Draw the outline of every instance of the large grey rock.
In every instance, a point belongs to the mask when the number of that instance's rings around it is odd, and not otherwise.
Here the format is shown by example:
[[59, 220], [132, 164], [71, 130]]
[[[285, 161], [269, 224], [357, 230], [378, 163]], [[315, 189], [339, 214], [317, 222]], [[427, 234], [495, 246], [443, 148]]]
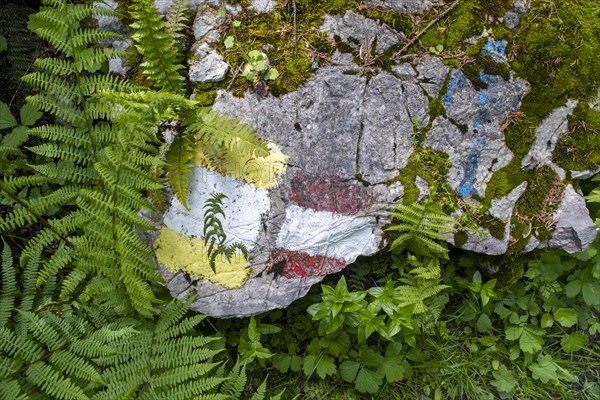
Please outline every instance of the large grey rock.
[[511, 228], [510, 220], [516, 203], [526, 190], [527, 182], [524, 182], [500, 199], [492, 199], [492, 205], [487, 213], [492, 217], [506, 224], [504, 230], [504, 234], [502, 238], [497, 238], [491, 235], [487, 229], [483, 229], [477, 233], [471, 230], [467, 230], [468, 239], [462, 248], [470, 251], [492, 255], [500, 255], [506, 253], [509, 245]]
[[343, 16], [339, 15], [331, 16], [327, 15], [321, 29], [323, 31], [328, 31], [328, 36], [331, 38], [338, 36], [343, 40], [349, 43], [358, 42], [359, 46], [366, 46], [366, 51], [370, 51], [370, 45], [377, 38], [376, 52], [380, 53], [392, 46], [400, 42], [399, 34], [392, 30], [386, 25], [364, 17], [352, 11], [347, 11]]
[[554, 232], [549, 243], [549, 247], [563, 249], [570, 253], [578, 252], [583, 250], [593, 242], [597, 234], [597, 229], [589, 215], [584, 199], [570, 184], [565, 188], [560, 205], [554, 216]]
[[195, 58], [189, 61], [189, 71], [188, 73], [190, 81], [195, 82], [218, 82], [223, 80], [229, 68], [229, 66], [220, 54], [205, 44], [200, 44], [194, 49]]
[[481, 73], [481, 78], [489, 86], [478, 91], [460, 70], [453, 70], [451, 74], [446, 92], [442, 95], [442, 102], [445, 107], [447, 118], [437, 117], [423, 144], [433, 149], [446, 152], [452, 163], [448, 178], [449, 185], [465, 198], [474, 195], [484, 197], [487, 184], [495, 172], [509, 163], [513, 155], [506, 145], [500, 126], [507, 114], [518, 110], [521, 100], [528, 89], [528, 84], [520, 78], [507, 81], [500, 77]]
[[416, 67], [420, 84], [430, 97], [437, 98], [445, 82], [449, 70], [448, 66], [444, 65], [441, 59], [437, 57], [428, 57], [421, 61]]
[[536, 128], [536, 139], [527, 155], [522, 159], [521, 164], [522, 168], [527, 169], [531, 169], [538, 168], [542, 166], [551, 166], [558, 170], [552, 160], [552, 154], [558, 142], [568, 131], [568, 116], [572, 114], [577, 104], [576, 101], [569, 100], [565, 106], [556, 109], [544, 120], [540, 126]]
[[417, 13], [425, 11], [429, 9], [435, 2], [431, 0], [365, 0], [364, 3], [369, 6], [376, 6], [395, 10], [408, 13]]

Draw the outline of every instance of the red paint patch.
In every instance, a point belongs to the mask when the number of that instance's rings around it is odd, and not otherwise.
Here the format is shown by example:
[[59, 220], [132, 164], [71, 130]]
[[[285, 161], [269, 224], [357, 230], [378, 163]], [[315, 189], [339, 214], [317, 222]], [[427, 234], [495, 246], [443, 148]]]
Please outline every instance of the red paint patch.
[[344, 260], [324, 256], [320, 255], [316, 256], [312, 256], [307, 253], [299, 251], [292, 251], [280, 248], [272, 251], [266, 264], [267, 266], [266, 271], [285, 276], [287, 278], [294, 278], [312, 276], [323, 276], [338, 272], [344, 268], [347, 264]]
[[334, 177], [311, 176], [306, 174], [300, 173], [295, 176], [291, 181], [291, 188], [288, 194], [288, 198], [292, 201], [303, 207], [321, 211], [326, 211], [344, 214], [354, 214], [369, 207], [374, 202], [366, 187], [358, 183], [341, 182], [338, 178]]

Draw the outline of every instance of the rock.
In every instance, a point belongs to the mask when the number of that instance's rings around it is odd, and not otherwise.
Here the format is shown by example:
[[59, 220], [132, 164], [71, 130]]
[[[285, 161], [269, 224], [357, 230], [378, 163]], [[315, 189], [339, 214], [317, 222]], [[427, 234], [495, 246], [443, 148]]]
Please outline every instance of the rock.
[[[98, 15], [96, 18], [98, 22], [98, 28], [101, 29], [119, 33], [128, 38], [129, 34], [128, 28], [122, 24], [118, 17], [112, 16]], [[116, 58], [109, 60], [109, 72], [124, 76], [126, 74], [125, 65], [125, 61], [121, 58]], [[131, 39], [124, 39], [126, 40], [117, 40], [107, 43], [109, 45], [116, 49], [123, 50], [127, 50], [131, 44]], [[105, 8], [115, 11], [119, 4], [113, 0], [107, 0], [103, 2], [94, 2], [94, 6]]]
[[416, 80], [417, 73], [413, 67], [410, 63], [404, 63], [400, 65], [396, 65], [392, 66], [392, 72], [398, 76], [401, 80], [406, 81], [412, 81]]
[[193, 59], [189, 61], [189, 79], [193, 82], [218, 82], [223, 80], [229, 68], [228, 64], [224, 60], [222, 56], [205, 44], [201, 44], [195, 48], [194, 52], [197, 59]]
[[504, 15], [505, 22], [505, 26], [510, 29], [514, 29], [518, 27], [521, 18], [525, 13], [530, 6], [531, 0], [515, 0], [512, 6]]
[[365, 0], [364, 3], [368, 6], [374, 6], [386, 8], [395, 10], [407, 13], [418, 13], [423, 12], [427, 10], [432, 6], [434, 2], [430, 0]]
[[499, 127], [507, 114], [518, 110], [522, 98], [528, 89], [528, 84], [520, 79], [505, 81], [502, 77], [481, 73], [481, 79], [489, 86], [485, 89], [477, 90], [460, 70], [452, 70], [447, 89], [442, 98], [448, 119], [437, 117], [424, 142], [424, 146], [447, 153], [452, 163], [448, 178], [449, 185], [465, 198], [474, 195], [484, 197], [487, 184], [495, 172], [509, 163], [513, 155], [504, 142], [504, 134]]
[[571, 253], [582, 251], [592, 243], [596, 237], [598, 229], [589, 216], [584, 199], [581, 194], [577, 193], [570, 183], [565, 189], [563, 195], [560, 205], [554, 216], [554, 232], [549, 242], [549, 247], [554, 248], [559, 248]]
[[251, 0], [251, 8], [260, 13], [265, 13], [272, 12], [275, 8], [276, 4], [276, 0]]
[[415, 185], [419, 191], [418, 201], [420, 201], [430, 195], [429, 185], [428, 182], [423, 179], [419, 176], [417, 175], [415, 178]]
[[430, 97], [437, 98], [439, 93], [445, 82], [449, 70], [448, 66], [443, 64], [440, 58], [436, 57], [428, 57], [421, 61], [416, 67], [420, 84]]
[[223, 19], [215, 8], [208, 4], [202, 3], [197, 8], [196, 18], [193, 23], [194, 38], [199, 42], [213, 43], [219, 41], [220, 35], [216, 28]]
[[599, 173], [600, 173], [600, 168], [598, 168], [594, 170], [576, 171], [570, 171], [572, 179], [576, 179], [583, 180], [588, 179]]
[[[241, 12], [241, 6], [238, 4], [230, 4], [221, 0], [189, 0], [186, 6], [190, 9], [196, 9], [199, 5], [204, 4], [209, 5], [215, 8], [219, 9], [224, 7], [226, 11], [230, 14], [236, 15]], [[173, 4], [173, 0], [155, 0], [154, 5], [157, 9], [159, 13], [163, 14], [167, 12], [168, 8]]]
[[568, 121], [567, 117], [572, 114], [577, 104], [576, 101], [569, 100], [565, 106], [555, 109], [540, 125], [536, 130], [536, 139], [529, 152], [521, 161], [521, 165], [523, 169], [532, 169], [547, 165], [557, 168], [552, 161], [552, 154], [560, 138], [568, 132]]
[[510, 220], [516, 203], [526, 190], [527, 182], [525, 181], [502, 198], [492, 200], [492, 205], [488, 211], [487, 214], [499, 221], [505, 223], [504, 234], [502, 238], [497, 238], [493, 236], [486, 230], [482, 232], [475, 232], [467, 230], [468, 239], [462, 248], [466, 250], [492, 255], [500, 255], [506, 253], [509, 245], [511, 224]]
[[400, 42], [398, 34], [386, 25], [364, 17], [352, 11], [347, 11], [343, 16], [337, 15], [327, 15], [323, 24], [320, 29], [323, 31], [328, 31], [328, 37], [333, 38], [337, 35], [346, 42], [353, 44], [353, 41], [357, 41], [359, 46], [367, 46], [367, 52], [373, 40], [377, 39], [376, 52], [381, 53], [388, 48]]

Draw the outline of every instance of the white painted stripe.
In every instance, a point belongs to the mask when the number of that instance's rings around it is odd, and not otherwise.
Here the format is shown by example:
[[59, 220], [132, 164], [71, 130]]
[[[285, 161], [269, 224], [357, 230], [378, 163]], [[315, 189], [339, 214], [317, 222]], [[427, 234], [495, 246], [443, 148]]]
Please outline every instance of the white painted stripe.
[[292, 205], [286, 208], [286, 218], [277, 238], [277, 246], [292, 251], [302, 251], [314, 256], [319, 255], [341, 259], [351, 263], [360, 255], [370, 255], [377, 252], [379, 239], [374, 230], [373, 224], [370, 217], [346, 215], [323, 211], [317, 211], [300, 207], [296, 205]]
[[261, 222], [261, 215], [267, 212], [270, 208], [270, 202], [267, 189], [258, 189], [244, 181], [231, 178], [195, 165], [189, 179], [190, 188], [188, 201], [189, 211], [175, 198], [164, 217], [164, 225], [184, 235], [202, 238], [204, 209], [204, 205], [212, 193], [216, 192], [225, 194], [228, 198], [223, 200], [223, 208], [226, 218], [221, 220], [225, 232], [227, 236], [227, 243], [241, 242], [250, 250], [254, 247], [260, 230]]

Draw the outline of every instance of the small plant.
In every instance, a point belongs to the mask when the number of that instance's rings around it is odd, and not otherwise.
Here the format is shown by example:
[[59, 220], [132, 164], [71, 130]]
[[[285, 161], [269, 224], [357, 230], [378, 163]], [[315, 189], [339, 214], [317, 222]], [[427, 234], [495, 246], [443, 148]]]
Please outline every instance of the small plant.
[[276, 68], [268, 67], [268, 62], [265, 54], [257, 50], [253, 50], [248, 53], [249, 62], [245, 64], [242, 74], [246, 79], [256, 85], [260, 80], [266, 81], [278, 79], [279, 73]]
[[429, 47], [428, 50], [431, 53], [436, 55], [440, 55], [443, 51], [444, 50], [444, 46], [441, 44], [437, 44], [439, 45]]

